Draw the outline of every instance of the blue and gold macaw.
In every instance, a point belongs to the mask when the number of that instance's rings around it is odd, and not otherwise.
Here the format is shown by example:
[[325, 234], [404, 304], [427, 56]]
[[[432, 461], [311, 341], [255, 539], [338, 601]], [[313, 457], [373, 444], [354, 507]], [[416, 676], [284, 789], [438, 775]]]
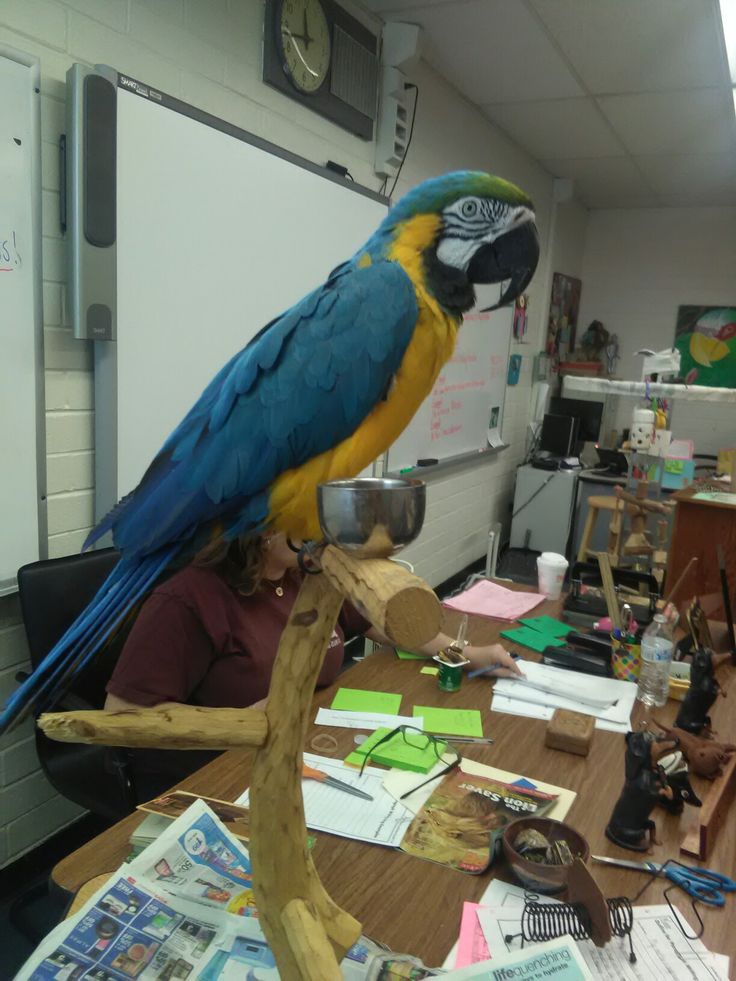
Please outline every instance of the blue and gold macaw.
[[12, 696], [0, 718], [0, 730], [41, 707], [62, 690], [171, 563], [193, 556], [199, 547], [216, 537], [228, 539], [269, 528], [302, 540], [319, 539], [316, 488], [320, 482], [355, 476], [386, 450], [402, 432], [432, 388], [441, 368], [451, 355], [463, 314], [475, 304], [474, 284], [508, 282], [498, 306], [511, 302], [526, 288], [537, 266], [539, 247], [531, 200], [516, 186], [485, 173], [462, 171], [423, 182], [399, 201], [361, 250], [329, 275], [326, 282], [266, 326], [222, 368], [165, 443], [138, 484], [89, 535], [85, 548], [110, 531], [122, 557], [95, 598], [35, 671]]

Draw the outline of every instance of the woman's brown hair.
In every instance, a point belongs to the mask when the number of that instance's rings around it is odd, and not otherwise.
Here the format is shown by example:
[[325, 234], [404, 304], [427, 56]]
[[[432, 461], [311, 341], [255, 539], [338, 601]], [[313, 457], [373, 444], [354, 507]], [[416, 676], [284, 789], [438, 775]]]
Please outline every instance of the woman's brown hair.
[[241, 594], [247, 596], [254, 594], [261, 587], [265, 562], [264, 535], [256, 534], [240, 537], [229, 542], [219, 538], [206, 546], [194, 557], [193, 564], [202, 567], [215, 569], [230, 586]]

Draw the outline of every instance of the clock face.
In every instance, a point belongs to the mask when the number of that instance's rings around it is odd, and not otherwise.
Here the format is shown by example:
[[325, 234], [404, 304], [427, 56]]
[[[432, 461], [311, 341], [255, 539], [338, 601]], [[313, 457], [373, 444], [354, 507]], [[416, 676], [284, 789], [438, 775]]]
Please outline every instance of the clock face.
[[320, 0], [282, 0], [278, 25], [285, 70], [294, 86], [300, 91], [309, 94], [317, 92], [326, 78], [330, 63], [331, 46], [329, 28]]

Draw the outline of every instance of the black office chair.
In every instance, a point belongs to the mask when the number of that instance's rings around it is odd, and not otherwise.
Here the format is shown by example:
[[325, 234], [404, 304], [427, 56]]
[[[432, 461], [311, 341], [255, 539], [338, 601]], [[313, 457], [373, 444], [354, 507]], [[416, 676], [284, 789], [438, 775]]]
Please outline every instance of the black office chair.
[[[108, 549], [28, 564], [18, 571], [19, 596], [32, 665], [34, 669], [93, 597], [119, 558], [116, 549]], [[137, 802], [127, 752], [94, 745], [61, 743], [51, 740], [36, 728], [36, 744], [39, 761], [47, 778], [59, 793], [95, 814], [114, 822], [134, 810]], [[105, 700], [105, 688], [117, 660], [124, 639], [121, 635], [97, 655], [50, 709], [58, 711], [101, 709]]]
[[[82, 744], [71, 744], [52, 741], [37, 729], [36, 740], [39, 762], [49, 781], [62, 795], [101, 817], [114, 822], [132, 812], [138, 804], [157, 796], [219, 755], [215, 750], [130, 750]], [[120, 553], [113, 548], [32, 563], [18, 571], [19, 594], [32, 665], [35, 668], [93, 597], [117, 561]], [[63, 711], [101, 709], [104, 705], [107, 686], [134, 620], [132, 616], [103, 649], [97, 652], [71, 686], [49, 710]]]

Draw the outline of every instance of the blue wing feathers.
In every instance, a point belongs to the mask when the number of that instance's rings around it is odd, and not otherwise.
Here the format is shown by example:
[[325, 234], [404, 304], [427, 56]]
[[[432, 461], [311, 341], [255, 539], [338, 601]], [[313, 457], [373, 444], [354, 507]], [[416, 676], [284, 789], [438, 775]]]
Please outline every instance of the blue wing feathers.
[[179, 553], [186, 556], [206, 542], [213, 526], [222, 525], [226, 539], [267, 526], [270, 485], [277, 476], [338, 445], [353, 433], [383, 396], [400, 364], [417, 322], [417, 308], [413, 285], [401, 268], [390, 262], [378, 262], [361, 270], [348, 262], [334, 271], [326, 283], [265, 327], [219, 371], [151, 463], [138, 486], [115, 507], [88, 537], [86, 548], [112, 528], [115, 542], [124, 555], [86, 611], [57, 643], [38, 670], [14, 693], [0, 717], [0, 731], [49, 699], [92, 657], [97, 648]]

